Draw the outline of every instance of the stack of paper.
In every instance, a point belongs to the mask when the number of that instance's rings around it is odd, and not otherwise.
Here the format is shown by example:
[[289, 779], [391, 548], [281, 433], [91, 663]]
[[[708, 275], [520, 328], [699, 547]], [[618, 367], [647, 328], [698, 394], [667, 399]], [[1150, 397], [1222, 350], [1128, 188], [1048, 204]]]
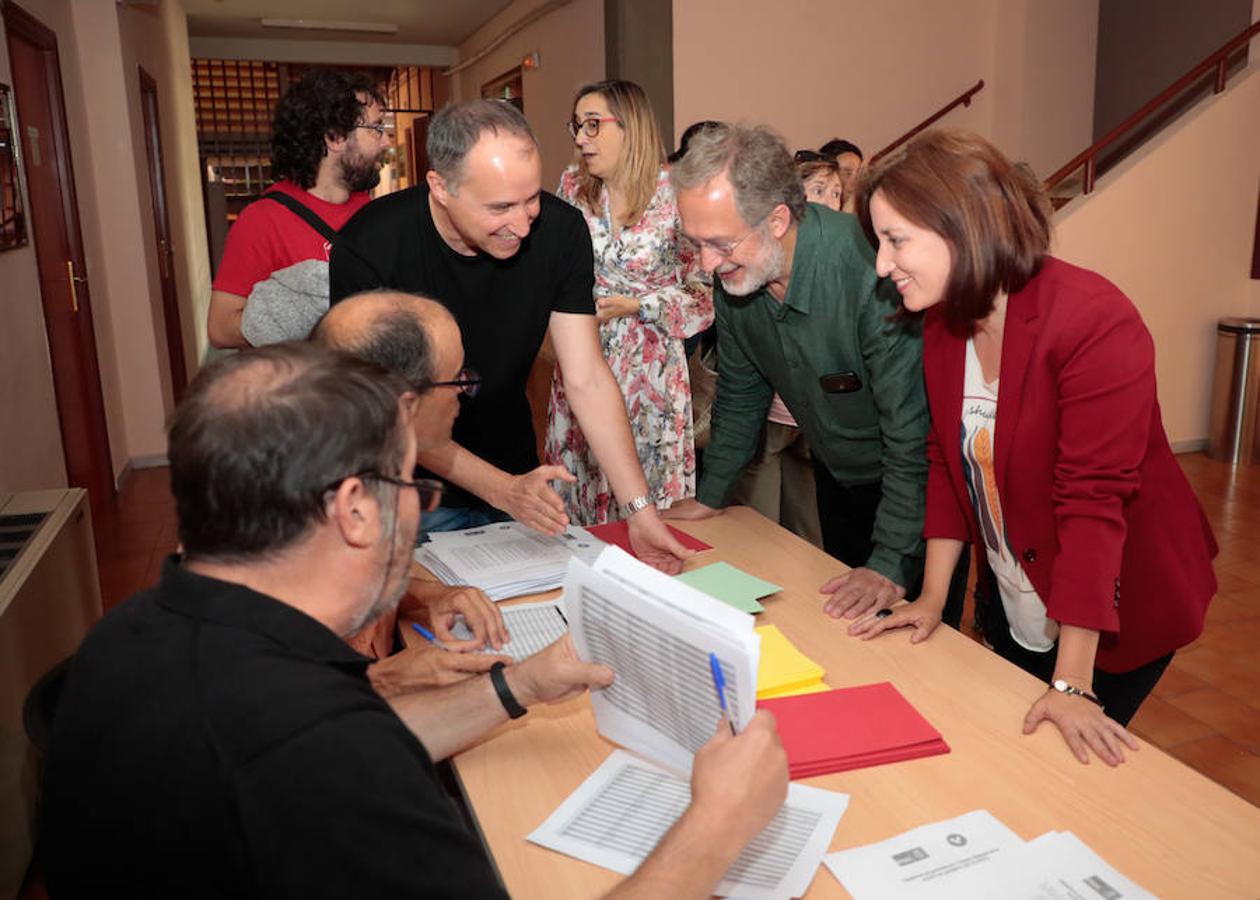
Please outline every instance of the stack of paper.
[[757, 697], [759, 701], [773, 698], [829, 691], [828, 687], [822, 680], [825, 673], [822, 667], [802, 653], [776, 626], [770, 625], [754, 629], [761, 637], [761, 649], [757, 683]]
[[760, 599], [781, 591], [781, 586], [763, 580], [725, 562], [717, 562], [674, 576], [679, 580], [744, 612], [757, 613], [764, 611]]
[[[565, 582], [565, 607], [575, 646], [582, 659], [609, 665], [617, 675], [613, 685], [591, 694], [599, 733], [652, 759], [651, 763], [617, 751], [529, 837], [537, 843], [622, 873], [634, 872], [691, 802], [688, 778], [695, 752], [716, 733], [721, 713], [712, 665], [721, 670], [730, 720], [737, 729], [753, 716], [760, 638], [753, 630], [751, 617], [638, 562], [615, 546], [606, 548], [592, 566], [574, 558]], [[754, 898], [784, 898], [802, 895], [812, 880], [847, 803], [848, 795], [791, 785], [786, 803], [764, 831], [748, 845], [717, 887], [717, 894]]]
[[906, 760], [950, 752], [941, 736], [889, 682], [761, 701], [757, 705], [775, 714], [780, 736], [788, 756], [790, 776], [794, 779]]
[[432, 532], [429, 542], [415, 549], [414, 558], [448, 585], [470, 585], [481, 589], [492, 601], [550, 590], [561, 586], [570, 558], [593, 560], [606, 545], [584, 529], [572, 525], [557, 537], [543, 535], [514, 520], [455, 532]]
[[1154, 900], [1154, 896], [1119, 873], [1070, 832], [1049, 832], [1027, 843], [988, 812], [979, 809], [953, 819], [922, 826], [886, 841], [826, 855], [825, 863], [855, 900], [1062, 900], [1066, 898], [1103, 898], [1133, 900]]
[[[563, 597], [555, 600], [509, 606], [502, 610], [503, 620], [509, 634], [509, 641], [498, 651], [488, 645], [483, 652], [509, 655], [515, 662], [520, 662], [545, 648], [563, 636], [568, 630], [567, 621], [563, 612]], [[474, 636], [461, 616], [451, 629], [452, 635], [461, 640], [471, 640]]]
[[[622, 751], [615, 751], [528, 839], [538, 844], [628, 875], [634, 872], [691, 803], [688, 779]], [[792, 784], [785, 803], [771, 823], [740, 854], [715, 889], [716, 895], [750, 898], [785, 898], [802, 896], [808, 888], [848, 802], [849, 795]]]
[[760, 637], [753, 632], [753, 618], [635, 560], [616, 547], [607, 547], [591, 567], [574, 558], [565, 583], [565, 605], [576, 649], [583, 660], [608, 665], [617, 674], [613, 685], [591, 694], [598, 731], [609, 739], [662, 762], [678, 771], [690, 772], [693, 753], [713, 735], [721, 716], [709, 655], [715, 655], [724, 676], [730, 718], [737, 729], [750, 720], [754, 712]]

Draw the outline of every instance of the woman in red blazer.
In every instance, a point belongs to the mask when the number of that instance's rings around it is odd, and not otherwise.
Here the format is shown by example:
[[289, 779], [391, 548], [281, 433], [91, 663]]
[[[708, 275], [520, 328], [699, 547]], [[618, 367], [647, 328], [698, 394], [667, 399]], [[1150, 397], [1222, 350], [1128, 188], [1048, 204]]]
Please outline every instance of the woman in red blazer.
[[1178, 650], [1198, 637], [1216, 583], [1210, 562], [1217, 549], [1205, 517], [1168, 444], [1157, 403], [1152, 339], [1133, 304], [1105, 278], [1048, 256], [1051, 210], [1040, 187], [979, 136], [937, 129], [926, 133], [869, 173], [859, 192], [859, 216], [878, 245], [877, 271], [895, 281], [906, 309], [924, 316], [924, 371], [932, 423], [925, 532], [927, 556], [924, 588], [918, 600], [860, 621], [850, 630], [867, 638], [893, 627], [913, 627], [912, 641], [924, 640], [938, 624], [952, 570], [967, 541], [977, 547], [986, 639], [999, 654], [1050, 684], [1023, 721], [1025, 734], [1050, 719], [1083, 764], [1092, 751], [1111, 766], [1124, 760], [1122, 745], [1137, 746], [1125, 726]]

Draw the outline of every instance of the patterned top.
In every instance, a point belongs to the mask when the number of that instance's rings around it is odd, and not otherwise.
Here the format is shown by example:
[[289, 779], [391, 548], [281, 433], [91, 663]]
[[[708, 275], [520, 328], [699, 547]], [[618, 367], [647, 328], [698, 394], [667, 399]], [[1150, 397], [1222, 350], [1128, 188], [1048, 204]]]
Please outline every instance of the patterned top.
[[[613, 224], [606, 191], [600, 212], [580, 208], [589, 228], [595, 253], [595, 296], [631, 295], [640, 301], [639, 315], [619, 317], [600, 323], [601, 347], [626, 399], [629, 420], [651, 496], [661, 509], [695, 493], [695, 458], [690, 383], [682, 340], [707, 328], [713, 321], [712, 295], [706, 278], [680, 240], [677, 210], [667, 171], [662, 167], [654, 196], [637, 224], [619, 229]], [[544, 455], [546, 463], [564, 466], [578, 478], [574, 484], [555, 483], [571, 518], [577, 524], [596, 524], [618, 517], [616, 501], [567, 403], [559, 368], [553, 378]], [[578, 167], [572, 165], [562, 174], [558, 195], [577, 206]]]

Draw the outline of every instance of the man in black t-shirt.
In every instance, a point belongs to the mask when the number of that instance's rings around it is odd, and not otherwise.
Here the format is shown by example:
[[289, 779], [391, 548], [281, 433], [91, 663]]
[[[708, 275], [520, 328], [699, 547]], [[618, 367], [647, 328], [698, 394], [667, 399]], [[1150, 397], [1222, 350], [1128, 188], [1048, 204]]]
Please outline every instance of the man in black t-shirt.
[[631, 541], [640, 557], [664, 571], [677, 572], [687, 552], [661, 523], [640, 466], [620, 390], [601, 352], [593, 298], [593, 256], [588, 229], [579, 211], [541, 189], [541, 166], [537, 143], [528, 123], [514, 107], [500, 101], [478, 100], [446, 107], [429, 124], [427, 143], [430, 165], [425, 184], [375, 200], [345, 224], [330, 258], [331, 302], [365, 290], [387, 288], [434, 297], [454, 314], [463, 336], [467, 366], [481, 375], [480, 393], [463, 404], [450, 444], [421, 454], [421, 465], [459, 487], [425, 523], [433, 531], [480, 525], [503, 512], [543, 532], [557, 533], [569, 520], [549, 480], [573, 478], [560, 466], [539, 466], [525, 383], [545, 336], [549, 333], [573, 410], [629, 521]]
[[[51, 897], [305, 898], [506, 897], [484, 852], [443, 792], [432, 764], [477, 741], [533, 703], [556, 702], [613, 681], [609, 668], [579, 661], [567, 636], [523, 662], [451, 686], [381, 699], [365, 675], [370, 660], [352, 651], [346, 639], [389, 610], [402, 595], [426, 489], [407, 480], [417, 456], [408, 386], [400, 377], [313, 344], [281, 344], [233, 355], [205, 366], [174, 415], [168, 453], [185, 557], [168, 559], [159, 584], [109, 611], [76, 653], [57, 711], [45, 772], [39, 846]], [[627, 885], [639, 897], [708, 895], [741, 850], [774, 817], [787, 791], [787, 762], [769, 713], [760, 712], [737, 738], [719, 731], [695, 756], [691, 805]]]

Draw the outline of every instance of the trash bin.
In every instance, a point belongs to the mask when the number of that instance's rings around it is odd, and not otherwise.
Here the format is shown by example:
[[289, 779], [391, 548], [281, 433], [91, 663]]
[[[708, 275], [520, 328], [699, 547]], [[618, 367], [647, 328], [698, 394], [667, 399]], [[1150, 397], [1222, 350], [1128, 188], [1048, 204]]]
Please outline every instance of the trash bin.
[[1218, 321], [1216, 367], [1212, 398], [1208, 451], [1210, 457], [1234, 464], [1260, 462], [1260, 318], [1224, 318]]

